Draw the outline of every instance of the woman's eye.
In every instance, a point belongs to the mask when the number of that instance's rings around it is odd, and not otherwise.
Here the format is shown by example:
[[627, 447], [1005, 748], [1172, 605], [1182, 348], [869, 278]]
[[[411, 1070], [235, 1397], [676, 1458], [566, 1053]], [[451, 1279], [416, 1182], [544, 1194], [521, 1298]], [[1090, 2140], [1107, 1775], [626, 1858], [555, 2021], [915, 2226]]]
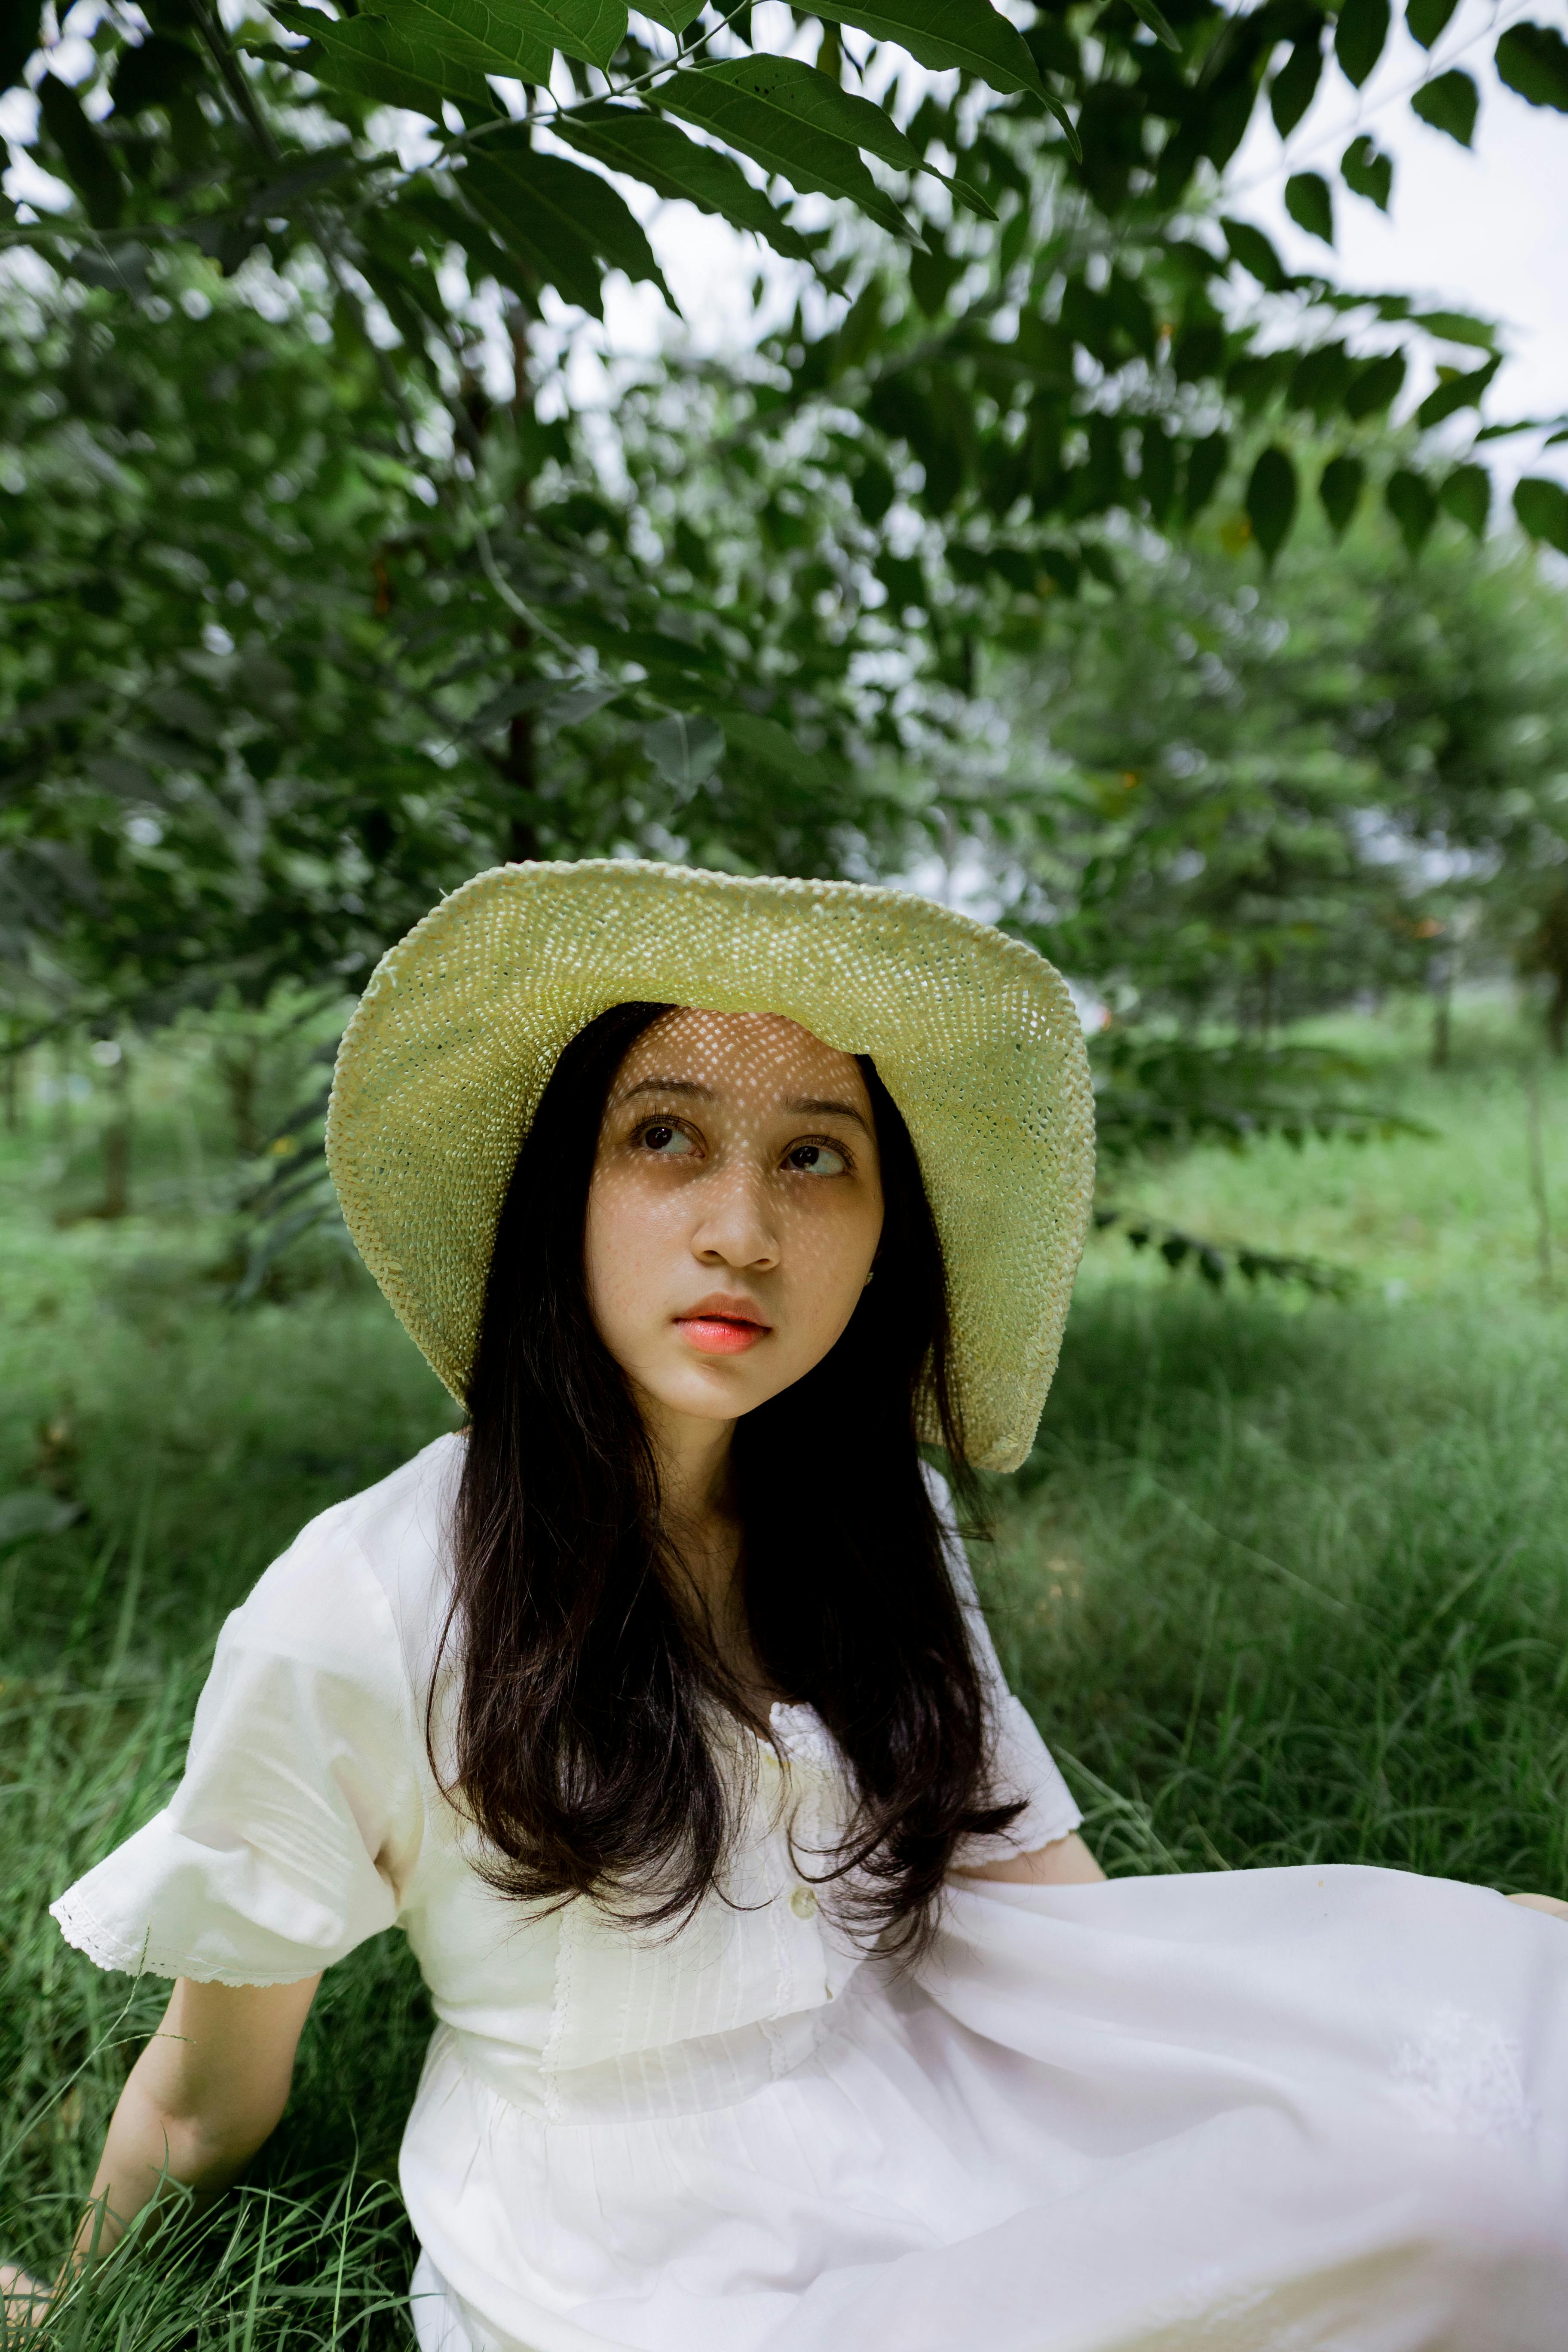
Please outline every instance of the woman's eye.
[[695, 1148], [691, 1139], [680, 1129], [668, 1122], [653, 1122], [639, 1129], [636, 1139], [638, 1147], [651, 1155], [673, 1159], [690, 1155]]
[[845, 1172], [847, 1165], [846, 1156], [833, 1146], [823, 1142], [804, 1142], [792, 1147], [785, 1156], [784, 1165], [797, 1171], [813, 1175], [832, 1176]]

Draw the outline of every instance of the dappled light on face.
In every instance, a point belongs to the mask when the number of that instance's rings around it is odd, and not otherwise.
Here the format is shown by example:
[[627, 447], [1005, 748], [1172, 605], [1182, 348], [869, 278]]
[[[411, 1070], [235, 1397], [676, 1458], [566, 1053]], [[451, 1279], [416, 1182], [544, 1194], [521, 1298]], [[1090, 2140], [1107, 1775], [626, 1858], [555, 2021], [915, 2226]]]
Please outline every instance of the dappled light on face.
[[883, 1218], [874, 1108], [859, 1064], [784, 1016], [679, 1008], [651, 1024], [629, 1050], [609, 1089], [589, 1192], [584, 1243], [589, 1297], [600, 1337], [639, 1391], [665, 1411], [730, 1421], [778, 1393], [816, 1366], [847, 1327], [871, 1275]]

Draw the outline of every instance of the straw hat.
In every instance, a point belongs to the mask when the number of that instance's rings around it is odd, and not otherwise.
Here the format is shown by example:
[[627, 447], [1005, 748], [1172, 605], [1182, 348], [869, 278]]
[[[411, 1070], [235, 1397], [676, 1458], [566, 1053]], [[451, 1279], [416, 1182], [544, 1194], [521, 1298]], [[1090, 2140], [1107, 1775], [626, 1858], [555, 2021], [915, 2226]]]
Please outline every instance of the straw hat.
[[395, 1312], [449, 1391], [462, 1402], [475, 1349], [495, 1225], [521, 1139], [561, 1050], [593, 1017], [623, 1000], [665, 1001], [712, 1011], [766, 1011], [789, 1017], [835, 1049], [868, 1054], [909, 1125], [942, 1244], [952, 1291], [954, 1379], [973, 1461], [999, 1471], [1016, 1468], [1028, 1452], [1052, 1374], [1090, 1206], [1093, 1100], [1080, 1027], [1066, 984], [1049, 963], [1026, 945], [912, 893], [846, 882], [741, 877], [648, 862], [593, 860], [508, 865], [480, 874], [447, 897], [378, 963], [339, 1049], [327, 1126], [327, 1157], [351, 1235]]

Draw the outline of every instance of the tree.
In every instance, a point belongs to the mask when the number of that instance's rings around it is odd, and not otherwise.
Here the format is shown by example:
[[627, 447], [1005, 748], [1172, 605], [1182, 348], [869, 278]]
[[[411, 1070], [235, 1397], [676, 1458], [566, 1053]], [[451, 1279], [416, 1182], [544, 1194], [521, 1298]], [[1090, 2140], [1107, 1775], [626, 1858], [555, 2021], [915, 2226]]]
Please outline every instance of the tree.
[[[1042, 574], [1060, 589], [1112, 571], [1104, 529], [1121, 518], [1191, 519], [1213, 499], [1236, 426], [1275, 413], [1341, 417], [1352, 439], [1400, 394], [1404, 350], [1357, 356], [1322, 323], [1351, 316], [1471, 354], [1420, 407], [1423, 430], [1479, 404], [1499, 364], [1489, 326], [1287, 275], [1258, 229], [1208, 211], [1207, 190], [1265, 98], [1282, 131], [1300, 119], [1322, 71], [1331, 26], [1336, 68], [1359, 86], [1378, 58], [1390, 20], [1382, 1], [1275, 0], [1242, 16], [1204, 0], [1074, 16], [1042, 9], [1024, 35], [983, 0], [900, 0], [863, 10], [861, 66], [842, 37], [855, 12], [819, 8], [816, 65], [752, 48], [748, 9], [720, 16], [669, 0], [638, 20], [581, 0], [508, 0], [477, 18], [463, 0], [380, 0], [376, 11], [279, 5], [229, 36], [207, 0], [156, 0], [148, 21], [110, 0], [90, 88], [72, 89], [29, 49], [25, 6], [5, 62], [39, 91], [38, 153], [78, 191], [70, 215], [16, 223], [8, 234], [89, 282], [137, 292], [167, 252], [202, 252], [230, 276], [263, 253], [276, 271], [319, 264], [350, 328], [378, 306], [401, 341], [377, 362], [410, 457], [437, 399], [452, 432], [451, 456], [432, 469], [458, 563], [516, 504], [486, 465], [467, 371], [475, 293], [492, 287], [512, 306], [519, 350], [545, 289], [593, 313], [606, 268], [664, 287], [650, 247], [614, 180], [714, 210], [793, 259], [826, 329], [796, 327], [725, 386], [732, 454], [766, 467], [802, 419], [833, 442], [835, 471], [857, 499], [852, 537], [818, 526], [846, 571], [872, 534], [871, 572], [904, 613], [925, 615], [914, 656], [962, 691], [975, 625], [1032, 604]], [[565, 663], [625, 656], [601, 615], [541, 629], [542, 606], [509, 572], [538, 534], [531, 521], [500, 552], [524, 656], [549, 644]], [[903, 124], [847, 86], [888, 48], [950, 74]], [[1557, 36], [1515, 26], [1497, 46], [1499, 74], [1538, 103], [1559, 103]], [[1247, 500], [1258, 543], [1275, 552], [1299, 503], [1288, 450], [1260, 456]], [[1440, 496], [1473, 499], [1473, 468], [1447, 467], [1440, 487], [1406, 466], [1388, 488], [1416, 537]], [[841, 230], [805, 233], [744, 173], [740, 158], [795, 188], [836, 197]], [[380, 143], [378, 100], [416, 110], [431, 123], [430, 161], [402, 166]], [[1386, 201], [1388, 168], [1363, 139], [1343, 159], [1350, 187]], [[1565, 541], [1549, 484], [1525, 498], [1530, 527]], [[1234, 316], [1236, 278], [1278, 298], [1269, 316]], [[1436, 117], [1459, 136], [1466, 75], [1453, 72]], [[1429, 47], [1452, 11], [1422, 0], [1412, 27]], [[923, 527], [920, 569], [910, 568], [910, 521]]]
[[[156, 1013], [193, 991], [353, 971], [454, 872], [496, 856], [626, 847], [805, 871], [886, 871], [919, 829], [963, 829], [974, 811], [966, 740], [980, 648], [1045, 645], [1060, 599], [1116, 587], [1133, 529], [1178, 530], [1235, 494], [1254, 542], [1273, 560], [1300, 504], [1290, 418], [1336, 419], [1344, 443], [1321, 486], [1335, 524], [1382, 453], [1413, 340], [1472, 354], [1417, 411], [1416, 436], [1482, 401], [1498, 361], [1488, 325], [1286, 275], [1259, 231], [1213, 210], [1207, 192], [1265, 97], [1282, 129], [1297, 120], [1326, 63], [1364, 80], [1387, 29], [1384, 10], [1280, 0], [1237, 17], [1204, 0], [1080, 17], [1041, 10], [1023, 35], [981, 0], [862, 10], [798, 19], [817, 62], [756, 52], [738, 16], [659, 8], [633, 28], [615, 9], [395, 0], [353, 14], [281, 6], [228, 33], [206, 0], [158, 0], [145, 17], [110, 0], [85, 84], [52, 72], [47, 13], [20, 10], [0, 64], [38, 92], [37, 154], [76, 191], [68, 214], [13, 221], [5, 237], [54, 272], [11, 347], [6, 398], [22, 443], [13, 577], [48, 570], [53, 596], [14, 660], [11, 950], [30, 988]], [[800, 270], [802, 303], [789, 330], [731, 367], [689, 371], [674, 417], [664, 370], [622, 402], [616, 481], [599, 473], [572, 416], [542, 423], [529, 337], [545, 290], [593, 313], [607, 268], [663, 283], [617, 182], [699, 203], [769, 242]], [[1443, 504], [1475, 523], [1477, 467], [1449, 459], [1428, 479], [1417, 447], [1386, 473], [1385, 494], [1413, 549]], [[945, 79], [901, 121], [849, 86], [899, 47]], [[479, 310], [499, 294], [519, 358], [513, 400], [493, 406], [472, 363]], [[1540, 103], [1557, 104], [1552, 34], [1499, 43], [1498, 71]], [[429, 121], [428, 160], [401, 164], [383, 143], [383, 101]], [[1387, 173], [1362, 141], [1344, 161], [1347, 185], [1375, 199]], [[57, 500], [83, 434], [104, 493]], [[834, 196], [836, 228], [805, 229], [786, 187]], [[1550, 538], [1557, 509], [1538, 484], [1521, 509]], [[1366, 354], [1344, 338], [1372, 321], [1394, 347]], [[1434, 38], [1447, 12], [1423, 0], [1417, 36]], [[988, 781], [987, 822], [1014, 823]]]

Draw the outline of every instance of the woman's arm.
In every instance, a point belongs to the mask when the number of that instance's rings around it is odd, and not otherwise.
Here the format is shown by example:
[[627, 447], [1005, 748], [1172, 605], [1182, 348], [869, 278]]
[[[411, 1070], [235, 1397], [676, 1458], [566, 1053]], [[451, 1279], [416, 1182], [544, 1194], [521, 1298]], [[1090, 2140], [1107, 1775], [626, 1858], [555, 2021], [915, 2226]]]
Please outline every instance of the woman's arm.
[[[955, 1874], [1011, 1883], [1050, 1885], [1087, 1884], [1104, 1881], [1105, 1874], [1080, 1837], [1075, 1832], [1031, 1853], [1011, 1857], [970, 1869], [957, 1868]], [[1521, 1893], [1508, 1899], [1568, 1922], [1568, 1902], [1540, 1894]]]
[[1006, 1883], [1046, 1885], [1072, 1885], [1102, 1882], [1106, 1875], [1078, 1832], [1071, 1832], [1032, 1853], [1010, 1856], [971, 1868], [957, 1867], [955, 1874]]
[[[229, 2185], [278, 2125], [287, 2101], [299, 2038], [320, 1980], [320, 1974], [295, 1983], [256, 1987], [228, 1987], [178, 1979], [160, 2027], [131, 2070], [113, 2115], [92, 2187], [93, 2208], [84, 2217], [51, 2293], [58, 2294], [89, 2258], [101, 2259], [122, 2236], [133, 2217], [156, 2196], [163, 2172], [192, 2188], [203, 2203]], [[26, 2318], [27, 2293], [39, 2291], [20, 2273], [0, 2274], [7, 2318]]]

